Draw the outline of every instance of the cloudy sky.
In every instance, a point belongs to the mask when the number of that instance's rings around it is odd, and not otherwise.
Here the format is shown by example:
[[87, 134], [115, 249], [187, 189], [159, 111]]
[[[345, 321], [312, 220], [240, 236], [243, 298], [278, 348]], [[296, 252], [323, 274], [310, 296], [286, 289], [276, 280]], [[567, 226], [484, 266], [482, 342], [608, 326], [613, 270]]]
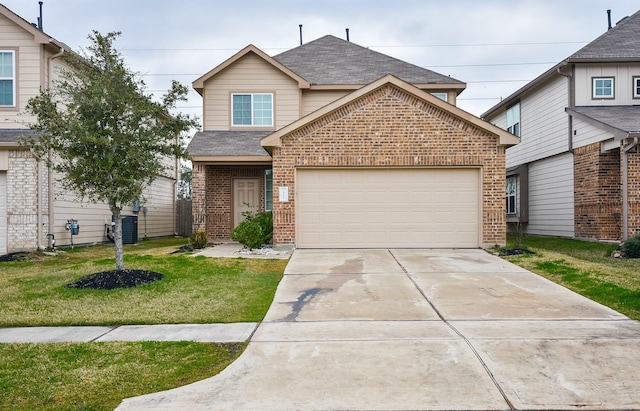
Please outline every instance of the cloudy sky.
[[[143, 76], [151, 92], [162, 95], [173, 78], [190, 87], [193, 80], [205, 73], [248, 44], [253, 44], [269, 54], [274, 55], [299, 45], [299, 24], [303, 24], [303, 41], [307, 42], [327, 34], [345, 38], [345, 29], [349, 28], [352, 42], [458, 79], [467, 83], [467, 88], [459, 97], [458, 106], [478, 116], [522, 86], [606, 31], [607, 27], [607, 9], [611, 9], [613, 24], [640, 9], [640, 1], [634, 0], [323, 0], [243, 0], [44, 0], [43, 23], [45, 32], [76, 50], [87, 45], [87, 36], [93, 29], [102, 32], [121, 31], [122, 35], [117, 44], [129, 66]], [[7, 7], [30, 22], [36, 22], [39, 13], [37, 0], [0, 0]], [[200, 116], [202, 103], [200, 95], [192, 91], [188, 102], [182, 104], [180, 111]]]

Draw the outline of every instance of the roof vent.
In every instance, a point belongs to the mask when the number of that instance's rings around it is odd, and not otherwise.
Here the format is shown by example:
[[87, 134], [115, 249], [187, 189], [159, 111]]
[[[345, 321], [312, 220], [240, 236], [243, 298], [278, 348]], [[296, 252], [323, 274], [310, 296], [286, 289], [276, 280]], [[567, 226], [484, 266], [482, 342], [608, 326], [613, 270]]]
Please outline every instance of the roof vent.
[[612, 28], [611, 13], [611, 9], [609, 9], [607, 10], [608, 22], [608, 30], [611, 30]]
[[350, 40], [349, 35], [349, 28], [344, 29], [346, 30], [346, 39], [349, 43]]

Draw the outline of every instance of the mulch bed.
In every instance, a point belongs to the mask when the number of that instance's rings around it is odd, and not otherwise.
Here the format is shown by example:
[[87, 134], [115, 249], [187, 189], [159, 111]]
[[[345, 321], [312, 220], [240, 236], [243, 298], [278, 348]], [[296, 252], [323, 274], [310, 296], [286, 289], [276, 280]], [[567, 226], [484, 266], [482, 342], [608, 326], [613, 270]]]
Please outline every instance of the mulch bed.
[[84, 289], [95, 289], [110, 290], [120, 288], [132, 288], [144, 284], [160, 280], [165, 276], [156, 272], [141, 270], [126, 270], [118, 270], [106, 271], [88, 275], [66, 285], [67, 288]]
[[25, 261], [30, 259], [30, 257], [29, 253], [21, 252], [15, 252], [17, 253], [12, 253], [0, 256], [0, 262]]
[[515, 249], [511, 249], [501, 250], [500, 255], [508, 255], [506, 256], [515, 255], [534, 254], [534, 252], [526, 249], [518, 248], [513, 248]]

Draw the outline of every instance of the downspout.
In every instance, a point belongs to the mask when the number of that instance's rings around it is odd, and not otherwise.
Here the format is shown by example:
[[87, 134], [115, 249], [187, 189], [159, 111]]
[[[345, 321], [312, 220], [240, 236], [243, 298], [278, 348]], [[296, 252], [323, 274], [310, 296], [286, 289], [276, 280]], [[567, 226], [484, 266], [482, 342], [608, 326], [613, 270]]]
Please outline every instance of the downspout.
[[[54, 211], [54, 206], [53, 202], [54, 196], [53, 192], [54, 188], [53, 183], [53, 170], [51, 166], [52, 154], [50, 149], [48, 152], [48, 196], [48, 232], [53, 235]], [[47, 88], [50, 89], [52, 84], [53, 67], [52, 62], [55, 59], [61, 57], [64, 53], [64, 48], [60, 47], [60, 51], [48, 58], [48, 71]], [[49, 237], [49, 248], [53, 248], [54, 244], [53, 236]]]
[[36, 160], [37, 186], [37, 197], [36, 202], [37, 224], [36, 235], [37, 237], [36, 246], [38, 250], [43, 250], [42, 243], [42, 199], [43, 195], [42, 184], [43, 186], [42, 177], [42, 159], [37, 155], [33, 149], [30, 149], [31, 154]]
[[[176, 155], [175, 162], [175, 180], [173, 186], [174, 190], [173, 195], [173, 228], [174, 236], [178, 236], [177, 227], [177, 203], [178, 185], [180, 181], [181, 174], [180, 163], [180, 158]], [[180, 139], [179, 134], [176, 138], [176, 144], [180, 144]]]
[[[573, 107], [575, 104], [574, 81], [574, 77], [575, 65], [571, 65], [571, 73], [569, 74], [564, 73], [561, 71], [562, 67], [557, 67], [557, 73], [567, 78], [568, 82], [568, 103], [569, 107]], [[572, 153], [573, 149], [573, 117], [570, 115], [568, 115], [568, 132], [567, 151]]]
[[625, 146], [624, 144], [622, 147], [622, 166], [623, 170], [622, 179], [622, 202], [623, 200], [622, 209], [623, 227], [622, 240], [624, 241], [628, 239], [629, 222], [628, 221], [629, 216], [628, 201], [628, 153], [630, 150], [638, 145], [638, 137], [635, 137], [633, 141]]

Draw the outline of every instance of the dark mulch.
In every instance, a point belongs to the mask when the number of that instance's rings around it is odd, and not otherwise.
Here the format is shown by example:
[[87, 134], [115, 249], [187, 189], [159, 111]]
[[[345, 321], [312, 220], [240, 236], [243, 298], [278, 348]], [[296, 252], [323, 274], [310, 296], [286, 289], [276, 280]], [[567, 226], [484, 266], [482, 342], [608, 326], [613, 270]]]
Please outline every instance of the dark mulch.
[[194, 249], [193, 247], [189, 245], [184, 245], [186, 246], [182, 246], [176, 250], [171, 253], [172, 254], [182, 253], [186, 252], [190, 252], [194, 251]]
[[141, 270], [126, 270], [115, 270], [96, 273], [85, 276], [73, 282], [66, 285], [67, 288], [86, 289], [97, 289], [108, 290], [120, 288], [132, 288], [144, 284], [160, 280], [165, 276], [156, 272]]
[[516, 248], [512, 249], [508, 249], [502, 250], [500, 251], [500, 255], [508, 255], [506, 256], [515, 255], [534, 254], [534, 252], [526, 249], [519, 248]]
[[31, 258], [29, 253], [23, 252], [14, 252], [16, 253], [12, 253], [0, 256], [0, 262], [25, 261]]

